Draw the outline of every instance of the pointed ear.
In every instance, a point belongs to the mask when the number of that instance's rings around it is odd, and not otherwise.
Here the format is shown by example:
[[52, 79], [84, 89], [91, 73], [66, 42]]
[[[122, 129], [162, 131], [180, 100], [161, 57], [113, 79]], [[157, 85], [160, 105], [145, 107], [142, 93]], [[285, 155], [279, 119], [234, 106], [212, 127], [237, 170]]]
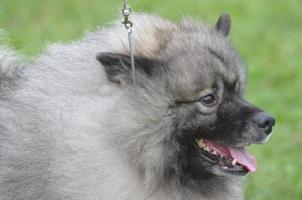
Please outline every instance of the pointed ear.
[[[131, 68], [131, 63], [130, 56], [126, 55], [107, 52], [103, 52], [101, 53], [100, 53], [96, 56], [97, 60], [101, 63], [105, 70], [106, 75], [109, 81], [122, 85], [126, 84], [127, 83], [132, 83]], [[156, 62], [152, 60], [147, 58], [135, 57], [135, 69], [136, 67], [135, 73], [138, 75], [137, 78], [142, 76], [140, 75], [142, 75], [151, 77], [153, 73], [153, 69]]]
[[224, 36], [228, 36], [231, 28], [231, 18], [229, 14], [222, 14], [219, 18], [216, 24], [215, 29], [219, 32], [223, 34]]

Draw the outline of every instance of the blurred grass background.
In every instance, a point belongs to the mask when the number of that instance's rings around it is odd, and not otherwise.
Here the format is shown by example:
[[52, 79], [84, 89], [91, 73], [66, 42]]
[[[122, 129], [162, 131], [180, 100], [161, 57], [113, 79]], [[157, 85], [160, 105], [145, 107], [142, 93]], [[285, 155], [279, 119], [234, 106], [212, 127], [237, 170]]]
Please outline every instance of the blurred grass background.
[[[174, 20], [180, 20], [182, 16], [187, 15], [202, 19], [214, 24], [222, 12], [231, 13], [233, 26], [231, 36], [235, 46], [249, 66], [249, 76], [247, 90], [247, 99], [270, 112], [276, 117], [277, 122], [272, 139], [267, 145], [250, 147], [250, 151], [257, 157], [258, 165], [258, 172], [248, 176], [246, 196], [248, 200], [272, 200], [281, 199], [302, 200], [302, 194], [302, 77], [302, 0], [255, 0], [251, 1], [233, 0], [220, 1], [216, 0], [167, 0], [163, 1], [157, 0], [143, 0], [135, 1], [129, 1], [135, 12], [141, 11], [157, 13]], [[20, 52], [29, 55], [35, 55], [43, 50], [49, 42], [66, 42], [77, 39], [84, 35], [85, 31], [94, 31], [96, 27], [110, 22], [118, 17], [123, 1], [114, 0], [110, 1], [100, 0], [54, 0], [48, 1], [44, 0], [0, 0], [0, 28], [5, 29], [1, 33], [0, 40], [4, 41], [14, 47]]]

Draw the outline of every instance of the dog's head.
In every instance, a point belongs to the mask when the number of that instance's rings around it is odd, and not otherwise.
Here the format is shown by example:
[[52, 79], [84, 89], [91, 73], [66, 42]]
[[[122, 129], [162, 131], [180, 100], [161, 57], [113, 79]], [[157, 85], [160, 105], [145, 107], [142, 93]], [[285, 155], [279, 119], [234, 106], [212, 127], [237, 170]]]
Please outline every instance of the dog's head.
[[[165, 165], [158, 167], [168, 178], [167, 174], [185, 174], [197, 179], [210, 175], [245, 175], [248, 171], [255, 172], [256, 166], [254, 158], [245, 151], [244, 147], [248, 145], [262, 143], [268, 140], [275, 122], [274, 118], [262, 110], [254, 106], [243, 99], [243, 94], [245, 86], [245, 67], [229, 42], [228, 36], [230, 31], [231, 23], [229, 15], [222, 15], [214, 27], [210, 27], [187, 21], [177, 25], [170, 23], [154, 25], [154, 33], [157, 37], [159, 45], [151, 44], [158, 48], [151, 53], [145, 54], [138, 51], [135, 58], [136, 74], [137, 79], [135, 84], [132, 83], [131, 74], [130, 58], [128, 54], [118, 53], [99, 53], [97, 58], [104, 68], [108, 79], [129, 94], [125, 101], [130, 99], [134, 110], [133, 115], [139, 115], [138, 123], [132, 132], [136, 132], [135, 140], [131, 136], [131, 141], [135, 141], [130, 146], [141, 145], [136, 150], [138, 157], [132, 159], [146, 159], [141, 170], [146, 173], [147, 169], [154, 170], [157, 165]], [[146, 44], [150, 45], [150, 41], [137, 41], [136, 46], [142, 47]], [[152, 40], [149, 30], [147, 39]], [[147, 134], [144, 129], [150, 130]], [[146, 30], [141, 34], [147, 34]], [[139, 130], [145, 132], [140, 134]], [[155, 166], [152, 169], [149, 165]]]

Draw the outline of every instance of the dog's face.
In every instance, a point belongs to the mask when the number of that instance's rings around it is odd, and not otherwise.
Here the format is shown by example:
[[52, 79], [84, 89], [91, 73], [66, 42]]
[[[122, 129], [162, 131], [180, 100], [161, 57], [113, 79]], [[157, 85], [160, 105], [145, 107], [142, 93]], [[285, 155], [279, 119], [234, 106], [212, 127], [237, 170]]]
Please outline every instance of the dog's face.
[[[244, 150], [244, 146], [252, 144], [265, 142], [268, 138], [275, 122], [272, 117], [260, 109], [243, 100], [243, 95], [245, 84], [245, 68], [238, 56], [229, 43], [228, 36], [230, 29], [230, 17], [222, 14], [214, 28], [200, 28], [196, 25], [180, 25], [178, 30], [174, 30], [172, 35], [168, 37], [163, 36], [165, 44], [160, 53], [152, 57], [136, 57], [136, 67], [137, 81], [134, 86], [131, 79], [130, 60], [128, 55], [109, 53], [100, 53], [97, 57], [104, 67], [109, 80], [117, 84], [122, 88], [129, 87], [136, 87], [147, 91], [151, 88], [161, 87], [160, 90], [164, 90], [169, 100], [159, 106], [168, 113], [165, 117], [169, 116], [173, 126], [170, 139], [177, 141], [181, 150], [182, 169], [188, 172], [195, 178], [201, 178], [208, 175], [244, 175], [250, 171], [255, 171], [255, 159]], [[147, 92], [149, 96], [154, 92]]]

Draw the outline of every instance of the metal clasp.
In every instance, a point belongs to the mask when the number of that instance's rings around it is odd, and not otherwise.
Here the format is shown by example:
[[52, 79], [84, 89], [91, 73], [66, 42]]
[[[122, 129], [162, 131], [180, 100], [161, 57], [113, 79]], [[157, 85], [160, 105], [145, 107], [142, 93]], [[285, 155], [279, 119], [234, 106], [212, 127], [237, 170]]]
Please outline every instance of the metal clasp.
[[127, 30], [131, 29], [133, 25], [133, 24], [129, 19], [129, 17], [132, 12], [131, 8], [128, 4], [127, 6], [127, 1], [124, 1], [124, 8], [122, 10], [122, 15], [124, 16], [124, 20], [122, 22], [125, 26]]

